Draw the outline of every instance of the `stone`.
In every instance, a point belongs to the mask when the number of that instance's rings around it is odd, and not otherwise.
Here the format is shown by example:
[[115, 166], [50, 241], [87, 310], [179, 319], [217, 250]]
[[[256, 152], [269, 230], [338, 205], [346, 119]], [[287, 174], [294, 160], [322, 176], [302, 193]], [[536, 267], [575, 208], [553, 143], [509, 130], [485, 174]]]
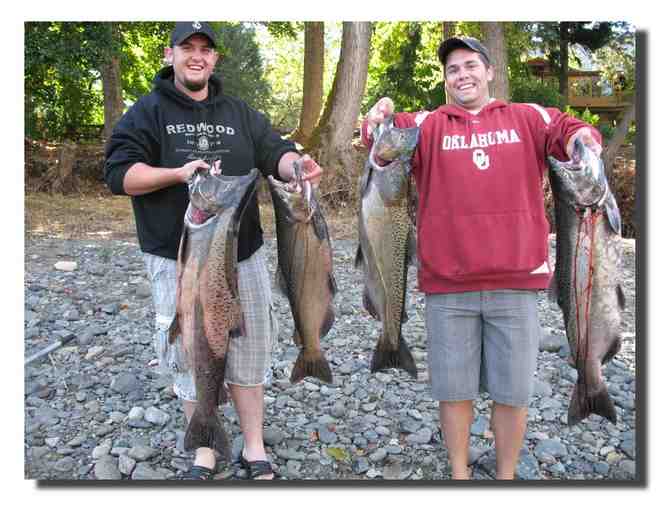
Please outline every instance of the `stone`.
[[103, 443], [95, 448], [92, 452], [92, 459], [97, 460], [101, 458], [110, 454], [111, 448], [111, 444], [109, 443]]
[[76, 270], [77, 268], [77, 262], [71, 261], [59, 261], [53, 265], [56, 270], [67, 272], [71, 272]]
[[114, 391], [118, 393], [124, 394], [128, 394], [132, 392], [141, 388], [140, 382], [134, 374], [126, 372], [119, 375], [115, 376], [112, 380], [110, 388]]
[[542, 336], [540, 340], [539, 347], [539, 351], [552, 352], [559, 352], [564, 346], [568, 345], [567, 338], [563, 335], [557, 335], [546, 331]]
[[265, 445], [274, 446], [282, 442], [285, 437], [284, 432], [279, 428], [271, 426], [263, 429], [263, 439]]
[[155, 425], [163, 426], [170, 421], [171, 416], [169, 414], [154, 407], [149, 407], [145, 412], [144, 420]]
[[68, 456], [58, 460], [54, 465], [54, 469], [59, 472], [64, 473], [71, 473], [76, 466], [76, 461], [71, 457]]
[[166, 478], [165, 474], [164, 474], [158, 470], [153, 469], [148, 463], [138, 463], [132, 473], [131, 478], [133, 480], [165, 480]]
[[369, 460], [374, 463], [382, 461], [385, 457], [387, 457], [388, 452], [383, 448], [379, 448], [369, 455]]
[[135, 460], [140, 461], [144, 461], [149, 459], [157, 455], [158, 451], [150, 447], [142, 445], [136, 445], [131, 448], [128, 453], [128, 456]]
[[122, 476], [118, 468], [117, 459], [109, 455], [99, 458], [94, 467], [94, 475], [97, 480], [121, 480]]
[[132, 473], [137, 463], [135, 460], [124, 454], [119, 455], [118, 468], [121, 473], [128, 476]]

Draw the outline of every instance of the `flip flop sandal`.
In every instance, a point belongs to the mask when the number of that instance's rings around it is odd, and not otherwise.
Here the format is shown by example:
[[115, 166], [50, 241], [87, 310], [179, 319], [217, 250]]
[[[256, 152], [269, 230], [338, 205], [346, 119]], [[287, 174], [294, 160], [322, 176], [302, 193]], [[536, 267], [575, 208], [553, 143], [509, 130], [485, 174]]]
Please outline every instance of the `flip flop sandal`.
[[271, 474], [276, 478], [276, 473], [273, 471], [271, 463], [267, 461], [257, 460], [259, 461], [247, 461], [241, 453], [239, 460], [241, 467], [247, 471], [247, 479], [253, 480], [258, 478], [260, 476]]
[[206, 481], [213, 480], [216, 473], [215, 470], [203, 466], [193, 465], [192, 466], [189, 471], [183, 474], [179, 479], [182, 480], [195, 480]]

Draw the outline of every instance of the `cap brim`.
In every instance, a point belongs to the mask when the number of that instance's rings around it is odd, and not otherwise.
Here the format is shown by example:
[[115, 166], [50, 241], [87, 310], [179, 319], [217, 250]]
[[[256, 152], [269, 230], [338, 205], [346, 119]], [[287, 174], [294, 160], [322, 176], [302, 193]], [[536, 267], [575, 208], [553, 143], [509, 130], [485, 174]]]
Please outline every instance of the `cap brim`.
[[439, 48], [438, 52], [439, 60], [443, 66], [449, 53], [456, 49], [465, 48], [483, 55], [488, 62], [490, 61], [488, 55], [483, 53], [481, 49], [474, 46], [460, 38], [449, 38], [444, 41]]

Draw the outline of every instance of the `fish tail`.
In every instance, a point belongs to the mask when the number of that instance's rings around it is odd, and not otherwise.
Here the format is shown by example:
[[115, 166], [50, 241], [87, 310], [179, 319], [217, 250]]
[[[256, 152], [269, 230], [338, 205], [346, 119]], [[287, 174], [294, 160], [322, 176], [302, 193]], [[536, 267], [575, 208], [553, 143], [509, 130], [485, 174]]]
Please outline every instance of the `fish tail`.
[[333, 378], [329, 364], [321, 350], [319, 352], [316, 358], [310, 357], [306, 355], [306, 350], [302, 349], [299, 354], [291, 374], [290, 380], [293, 384], [308, 376], [315, 377], [327, 383], [333, 383]]
[[222, 426], [216, 413], [209, 414], [199, 405], [192, 416], [185, 433], [184, 442], [185, 450], [190, 451], [202, 447], [206, 447], [215, 450], [228, 458], [231, 456], [230, 440], [227, 432]]
[[591, 414], [596, 414], [602, 416], [615, 424], [617, 423], [617, 415], [616, 411], [605, 384], [601, 383], [596, 392], [589, 395], [586, 391], [584, 385], [578, 383], [575, 388], [570, 402], [568, 414], [568, 425], [572, 426], [586, 418]]
[[384, 335], [379, 342], [374, 352], [371, 364], [371, 371], [374, 372], [383, 370], [389, 368], [400, 368], [406, 370], [413, 378], [417, 379], [417, 368], [411, 352], [402, 335], [400, 333], [397, 350], [391, 349], [391, 343], [385, 340]]

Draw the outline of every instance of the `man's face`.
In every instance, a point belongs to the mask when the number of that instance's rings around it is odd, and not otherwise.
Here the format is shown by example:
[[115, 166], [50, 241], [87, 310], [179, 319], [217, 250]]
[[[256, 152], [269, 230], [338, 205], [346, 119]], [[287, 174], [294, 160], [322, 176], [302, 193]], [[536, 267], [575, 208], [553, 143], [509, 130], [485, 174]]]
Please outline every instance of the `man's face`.
[[185, 93], [202, 91], [207, 85], [208, 80], [212, 73], [218, 57], [217, 52], [212, 48], [208, 38], [199, 34], [195, 34], [173, 48], [166, 48], [165, 55], [167, 61], [173, 65], [176, 87]]
[[466, 109], [478, 109], [485, 105], [490, 99], [488, 86], [488, 82], [492, 80], [494, 76], [492, 66], [486, 67], [478, 53], [467, 49], [455, 49], [448, 55], [445, 68], [445, 86], [448, 93], [455, 102]]

